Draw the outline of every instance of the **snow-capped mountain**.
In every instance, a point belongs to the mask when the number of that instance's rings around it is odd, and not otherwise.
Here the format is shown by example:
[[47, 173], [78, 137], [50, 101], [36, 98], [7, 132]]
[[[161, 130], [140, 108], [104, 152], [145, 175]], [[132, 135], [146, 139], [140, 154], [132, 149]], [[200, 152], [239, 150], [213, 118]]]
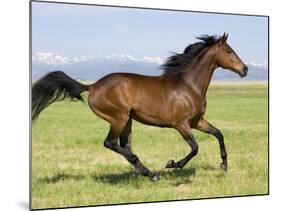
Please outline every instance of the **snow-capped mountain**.
[[105, 56], [101, 54], [97, 56], [90, 56], [92, 55], [84, 56], [66, 57], [58, 54], [47, 52], [39, 52], [32, 55], [32, 62], [33, 64], [48, 65], [59, 65], [74, 64], [84, 62], [92, 61], [111, 60], [117, 60], [126, 62], [127, 61], [143, 62], [154, 63], [161, 65], [164, 61], [164, 59], [160, 57], [153, 57], [145, 56], [141, 58], [137, 58], [129, 54], [114, 54], [106, 56]]
[[[162, 71], [159, 66], [164, 63], [165, 59], [156, 56], [154, 57], [145, 56], [140, 58], [137, 58], [129, 54], [119, 54], [91, 56], [82, 56], [68, 57], [52, 53], [35, 53], [32, 57], [32, 78], [37, 79], [48, 72], [56, 70], [61, 70], [65, 72], [76, 79], [91, 80], [97, 80], [103, 76], [113, 72], [129, 72], [148, 75], [160, 75]], [[247, 64], [249, 68], [248, 76], [242, 79], [245, 80], [268, 80], [268, 76], [267, 63], [259, 64], [252, 62]], [[213, 80], [241, 80], [237, 74], [227, 70], [219, 69], [214, 72]]]
[[267, 61], [265, 61], [262, 63], [250, 62], [246, 64], [249, 66], [250, 66], [263, 69], [267, 69], [268, 68], [268, 64]]
[[160, 72], [159, 67], [164, 61], [161, 57], [152, 57], [146, 56], [139, 58], [133, 56], [128, 54], [114, 54], [105, 56], [103, 55], [93, 56], [67, 57], [52, 53], [37, 53], [32, 56], [32, 78], [36, 79], [40, 77], [48, 72], [56, 70], [61, 70], [69, 74], [73, 77], [80, 79], [89, 80], [96, 80], [109, 73], [114, 72], [130, 72], [142, 74], [155, 75], [159, 75]]
[[62, 56], [57, 54], [45, 52], [40, 52], [33, 55], [32, 56], [32, 63], [35, 64], [55, 65], [61, 65], [66, 64], [71, 62], [69, 58], [65, 57]]

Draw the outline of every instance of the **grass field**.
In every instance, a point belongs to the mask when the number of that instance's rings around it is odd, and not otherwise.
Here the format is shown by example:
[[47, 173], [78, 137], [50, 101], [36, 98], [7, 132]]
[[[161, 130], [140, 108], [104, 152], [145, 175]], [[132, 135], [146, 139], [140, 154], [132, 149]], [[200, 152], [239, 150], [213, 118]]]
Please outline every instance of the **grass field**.
[[191, 150], [175, 130], [146, 126], [134, 121], [133, 126], [132, 146], [134, 151], [148, 168], [161, 174], [161, 180], [154, 183], [148, 179], [135, 173], [133, 167], [121, 156], [103, 147], [103, 141], [108, 131], [108, 123], [100, 119], [93, 114], [85, 103], [64, 101], [54, 104], [43, 111], [36, 123], [32, 124], [32, 209], [40, 208], [95, 205], [138, 202], [171, 200], [244, 195], [268, 194], [268, 95], [266, 83], [213, 83], [208, 91], [208, 105], [206, 118], [224, 133], [229, 165], [228, 172], [223, 172], [219, 166], [221, 162], [218, 143], [214, 137], [194, 130], [194, 134], [199, 144], [199, 154], [181, 170], [168, 170], [164, 169], [166, 162], [171, 159], [180, 160]]

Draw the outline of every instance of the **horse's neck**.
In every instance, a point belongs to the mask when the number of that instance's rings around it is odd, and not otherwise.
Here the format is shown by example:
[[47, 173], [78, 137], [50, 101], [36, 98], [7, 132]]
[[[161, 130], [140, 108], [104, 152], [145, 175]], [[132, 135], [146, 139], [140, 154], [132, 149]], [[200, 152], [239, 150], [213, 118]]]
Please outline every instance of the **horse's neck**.
[[186, 76], [187, 80], [191, 82], [195, 87], [198, 92], [200, 92], [201, 97], [205, 97], [208, 88], [214, 71], [217, 67], [215, 59], [215, 53], [210, 50], [209, 51], [203, 52], [202, 51], [203, 55], [198, 55], [200, 58], [188, 67], [188, 69], [186, 72]]

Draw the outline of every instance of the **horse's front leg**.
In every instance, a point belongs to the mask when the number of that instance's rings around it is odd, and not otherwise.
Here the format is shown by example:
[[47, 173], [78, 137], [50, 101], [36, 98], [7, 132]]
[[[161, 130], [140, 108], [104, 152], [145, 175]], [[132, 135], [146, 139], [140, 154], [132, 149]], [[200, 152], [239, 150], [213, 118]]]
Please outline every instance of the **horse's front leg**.
[[191, 148], [191, 152], [184, 158], [181, 160], [177, 162], [176, 162], [173, 160], [169, 160], [166, 166], [166, 168], [183, 168], [189, 160], [191, 160], [198, 152], [198, 145], [194, 137], [191, 132], [191, 130], [188, 124], [186, 123], [184, 123], [180, 125], [176, 127], [175, 127], [185, 140]]
[[216, 137], [219, 143], [221, 156], [222, 160], [221, 167], [223, 170], [227, 171], [227, 154], [224, 142], [224, 138], [223, 135], [220, 130], [215, 127], [209, 123], [209, 122], [202, 118], [198, 123], [197, 127], [195, 128], [203, 132], [211, 134]]

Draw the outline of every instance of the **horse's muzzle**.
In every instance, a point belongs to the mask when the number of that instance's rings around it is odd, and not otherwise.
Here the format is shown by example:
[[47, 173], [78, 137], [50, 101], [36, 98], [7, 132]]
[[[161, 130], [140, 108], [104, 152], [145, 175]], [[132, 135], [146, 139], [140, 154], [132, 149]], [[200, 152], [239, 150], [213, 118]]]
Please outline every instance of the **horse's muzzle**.
[[246, 66], [244, 66], [243, 70], [244, 71], [239, 73], [239, 74], [241, 78], [245, 77], [247, 75], [248, 71], [248, 67]]

